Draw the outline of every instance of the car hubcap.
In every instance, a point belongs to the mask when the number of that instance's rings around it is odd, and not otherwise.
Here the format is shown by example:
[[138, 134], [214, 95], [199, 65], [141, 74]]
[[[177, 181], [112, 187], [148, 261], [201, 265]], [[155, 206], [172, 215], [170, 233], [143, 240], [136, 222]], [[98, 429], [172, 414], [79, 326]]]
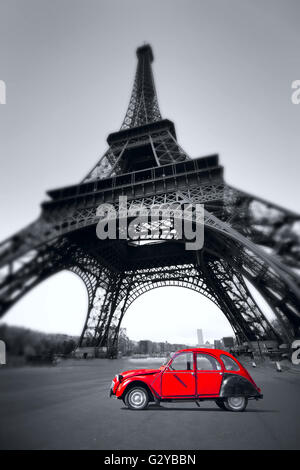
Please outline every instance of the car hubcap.
[[135, 390], [137, 391], [133, 391], [130, 395], [130, 402], [133, 407], [138, 408], [142, 407], [144, 404], [146, 400], [146, 397], [144, 392], [139, 390]]
[[232, 397], [227, 400], [232, 408], [241, 408], [244, 404], [244, 397]]

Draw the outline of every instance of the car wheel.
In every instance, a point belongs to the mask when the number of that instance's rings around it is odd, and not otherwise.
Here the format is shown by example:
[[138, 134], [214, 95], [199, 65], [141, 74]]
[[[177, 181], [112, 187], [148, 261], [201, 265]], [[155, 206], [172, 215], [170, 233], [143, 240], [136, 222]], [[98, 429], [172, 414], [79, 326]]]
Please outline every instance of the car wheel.
[[223, 410], [227, 410], [226, 406], [225, 405], [224, 400], [220, 399], [216, 399], [218, 400], [215, 400], [215, 402], [219, 408], [221, 408]]
[[133, 410], [140, 410], [144, 409], [148, 406], [149, 400], [148, 394], [147, 392], [144, 388], [140, 387], [134, 387], [128, 391], [125, 397], [125, 403], [127, 407]]
[[247, 405], [248, 401], [249, 400], [245, 397], [229, 397], [225, 399], [224, 404], [227, 410], [232, 411], [244, 411]]

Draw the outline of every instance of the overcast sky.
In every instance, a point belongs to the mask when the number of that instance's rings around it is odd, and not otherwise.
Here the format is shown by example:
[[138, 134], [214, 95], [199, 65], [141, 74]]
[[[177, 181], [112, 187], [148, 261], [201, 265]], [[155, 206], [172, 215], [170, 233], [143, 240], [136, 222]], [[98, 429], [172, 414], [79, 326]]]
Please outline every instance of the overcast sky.
[[[135, 49], [145, 41], [152, 45], [155, 58], [153, 66], [162, 116], [175, 122], [179, 143], [193, 157], [218, 152], [225, 169], [225, 176], [228, 183], [298, 211], [299, 193], [300, 106], [291, 103], [291, 82], [300, 78], [299, 54], [300, 48], [300, 4], [298, 0], [151, 0], [0, 0], [0, 79], [7, 83], [7, 105], [0, 105], [0, 188], [1, 212], [0, 239], [4, 239], [36, 218], [46, 190], [79, 182], [105, 150], [107, 134], [120, 128], [129, 99], [136, 65]], [[176, 340], [195, 342], [196, 327], [204, 327], [205, 337], [217, 337], [228, 333], [228, 325], [221, 313], [210, 302], [193, 292], [164, 288], [147, 294], [132, 305], [124, 322], [131, 337]], [[79, 333], [86, 313], [86, 293], [80, 280], [70, 273], [61, 273], [43, 284], [23, 299], [4, 317], [4, 321], [49, 331]], [[146, 323], [154, 310], [160, 312], [160, 332]], [[189, 306], [184, 329], [180, 317], [184, 304]]]

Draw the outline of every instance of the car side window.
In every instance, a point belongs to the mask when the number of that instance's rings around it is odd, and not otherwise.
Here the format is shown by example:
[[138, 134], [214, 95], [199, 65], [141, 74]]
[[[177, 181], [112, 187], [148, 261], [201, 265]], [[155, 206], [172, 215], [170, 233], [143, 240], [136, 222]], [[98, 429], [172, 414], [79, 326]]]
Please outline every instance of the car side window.
[[170, 369], [173, 370], [193, 370], [193, 353], [182, 353], [184, 354], [180, 354], [174, 358], [170, 365]]
[[208, 371], [221, 370], [221, 366], [219, 362], [214, 358], [211, 356], [207, 354], [197, 354], [197, 359], [196, 366], [198, 371]]
[[230, 357], [222, 354], [221, 356], [220, 356], [224, 364], [226, 370], [231, 371], [238, 371], [240, 368], [238, 364]]

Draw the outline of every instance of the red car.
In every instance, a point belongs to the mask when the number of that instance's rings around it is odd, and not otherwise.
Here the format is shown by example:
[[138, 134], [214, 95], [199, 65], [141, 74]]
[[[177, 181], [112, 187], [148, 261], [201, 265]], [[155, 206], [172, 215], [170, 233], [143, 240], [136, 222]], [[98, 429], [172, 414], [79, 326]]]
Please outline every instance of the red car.
[[140, 369], [123, 372], [114, 378], [111, 385], [110, 396], [123, 400], [127, 407], [134, 410], [141, 410], [146, 408], [149, 402], [195, 401], [198, 406], [200, 401], [207, 400], [214, 400], [219, 407], [225, 410], [236, 411], [243, 411], [246, 407], [249, 399], [259, 399], [264, 398], [260, 390], [247, 371], [237, 359], [226, 351], [215, 349], [192, 348], [178, 351], [162, 366], [158, 369]]

